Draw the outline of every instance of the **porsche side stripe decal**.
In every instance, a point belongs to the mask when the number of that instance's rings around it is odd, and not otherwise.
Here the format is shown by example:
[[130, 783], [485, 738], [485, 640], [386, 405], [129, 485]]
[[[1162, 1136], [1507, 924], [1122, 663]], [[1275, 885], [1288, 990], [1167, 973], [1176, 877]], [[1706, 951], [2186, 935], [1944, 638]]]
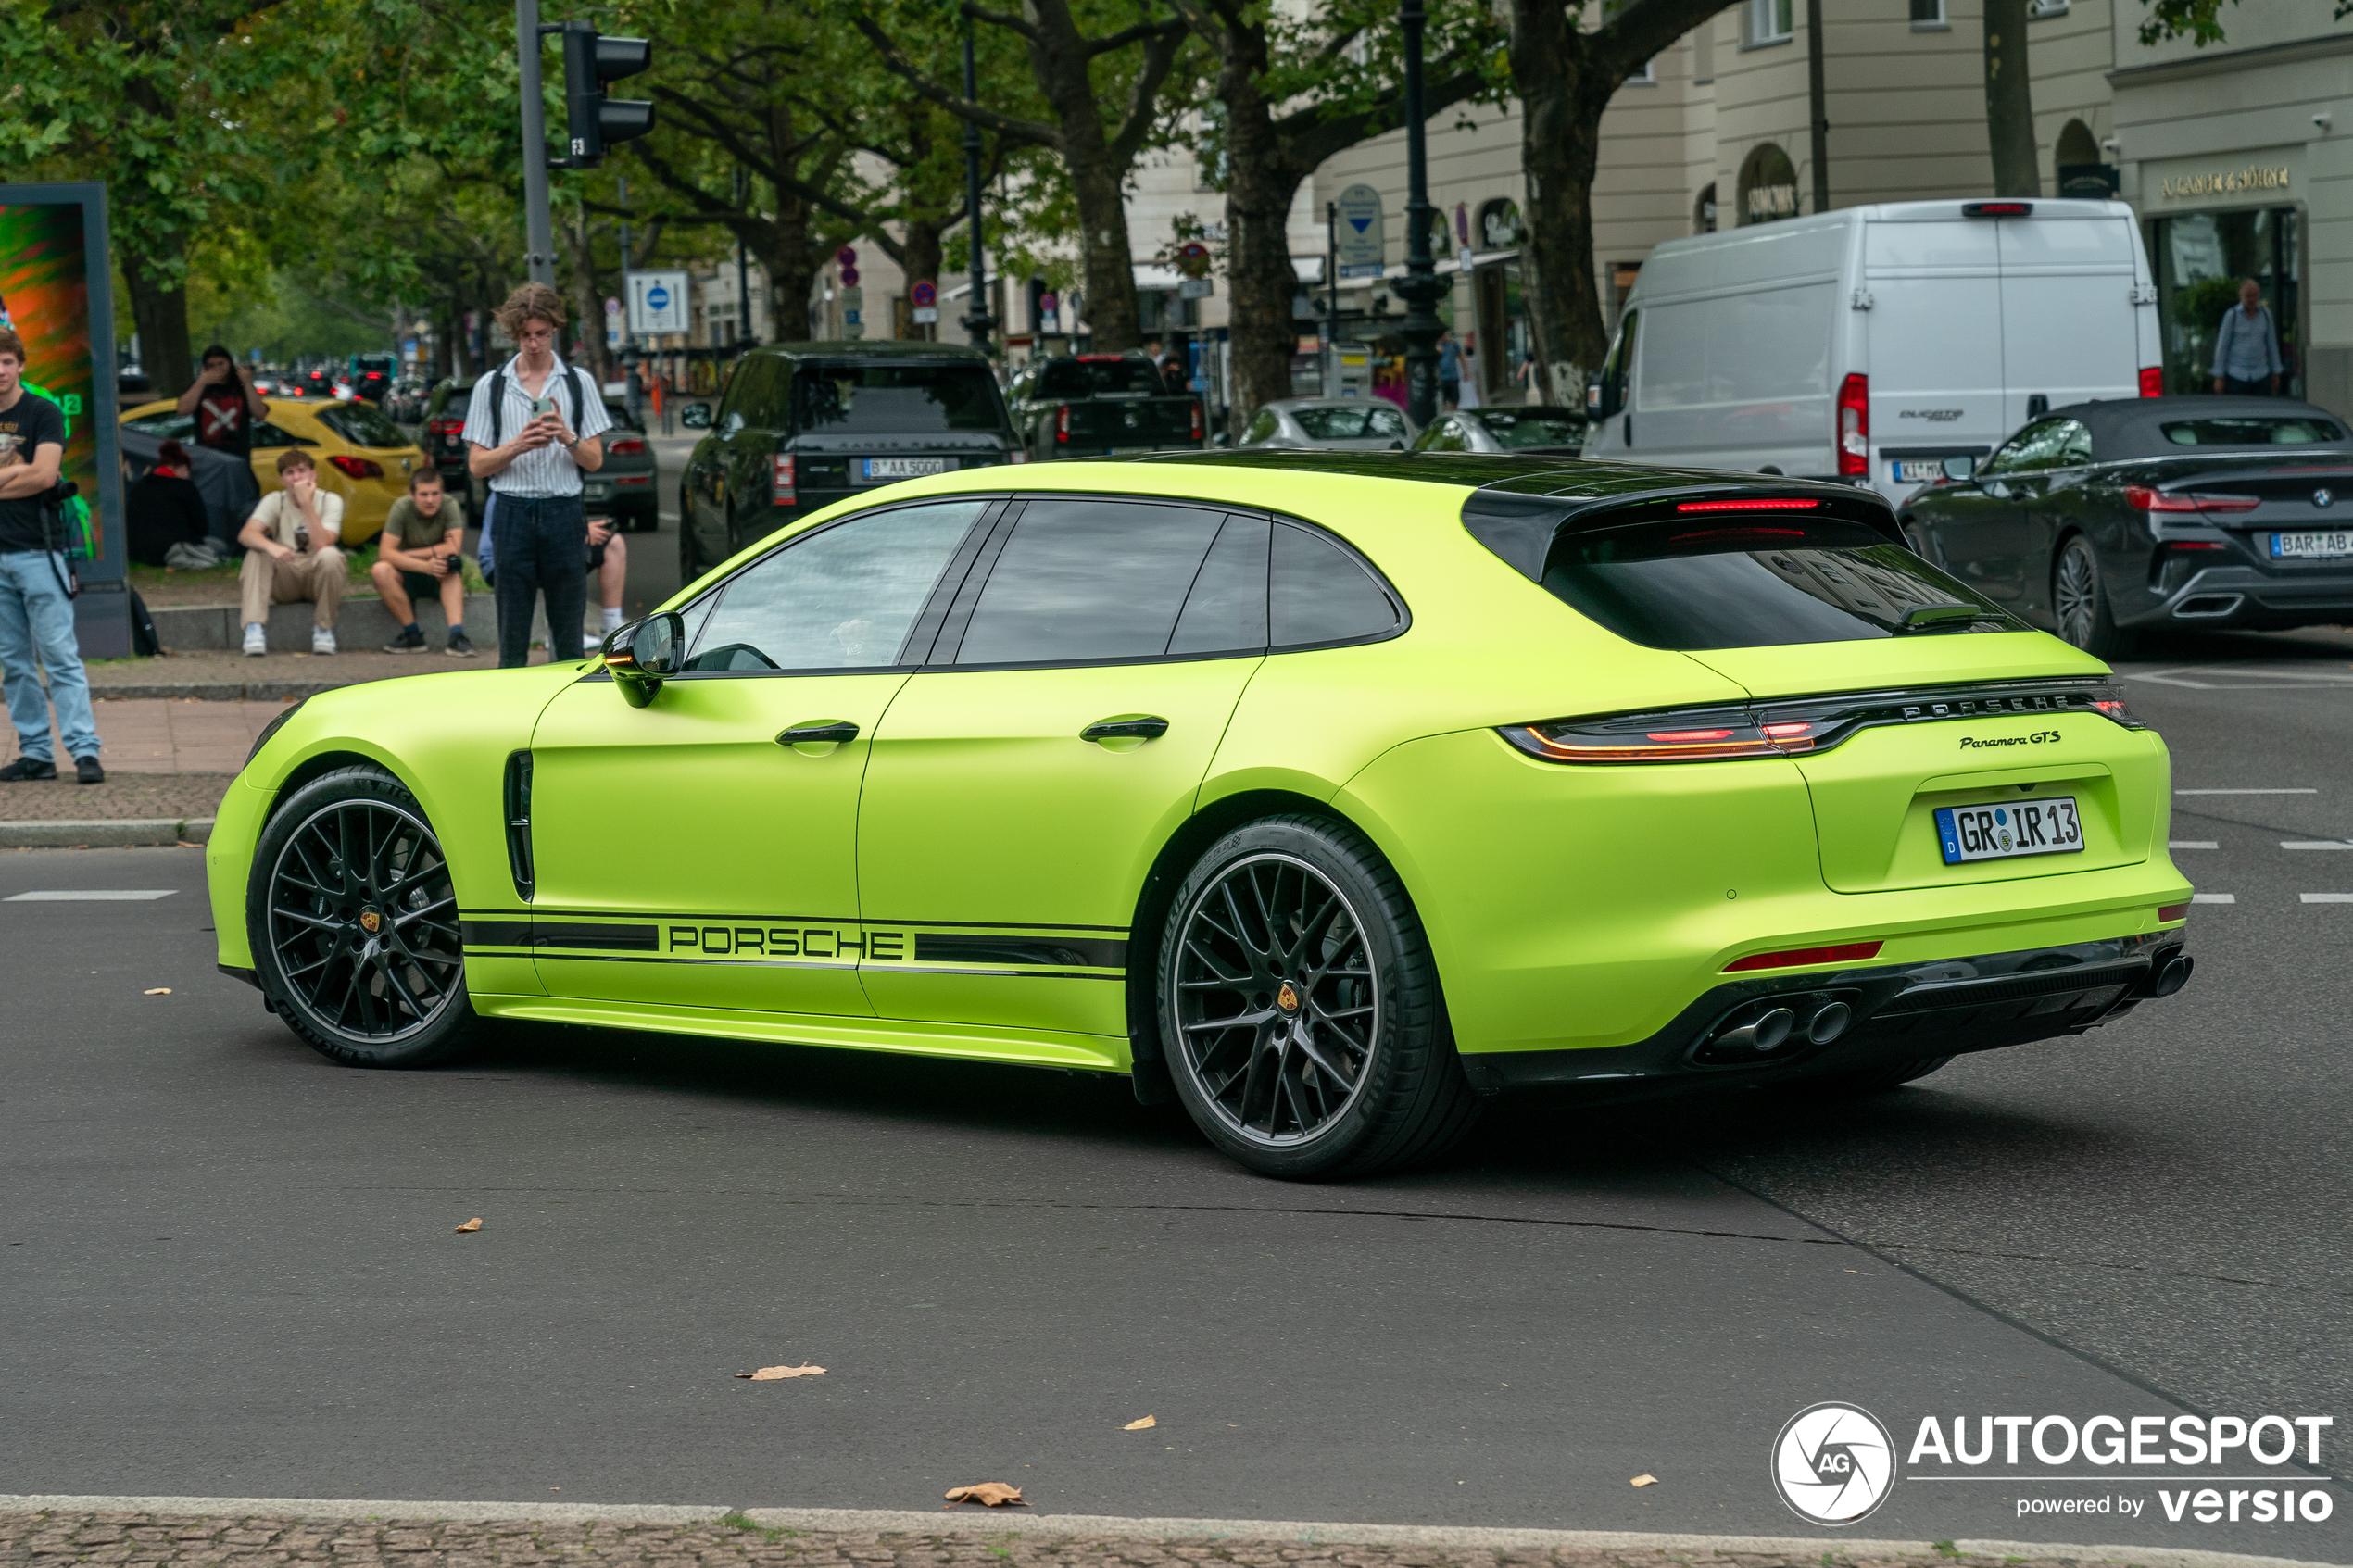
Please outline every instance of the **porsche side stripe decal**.
[[469, 953], [617, 961], [718, 964], [799, 968], [885, 968], [920, 973], [1117, 979], [1124, 975], [1128, 945], [1125, 940], [1095, 936], [1031, 935], [1032, 928], [998, 928], [998, 934], [893, 930], [854, 922], [783, 921], [772, 916], [744, 923], [678, 920], [621, 922], [535, 914], [527, 919], [469, 918], [461, 921], [461, 936]]
[[[689, 912], [656, 917], [640, 910], [584, 909], [564, 909], [560, 919], [643, 921], [656, 918], [701, 922], [753, 923], [785, 920], [794, 922], [819, 925], [863, 925], [949, 931], [1085, 932], [1124, 936], [1129, 928], [1123, 926], [1039, 922], [1000, 922], [847, 916], [824, 917], [796, 916], [779, 917], [770, 914]], [[500, 909], [461, 910], [461, 915], [495, 919], [510, 913]]]

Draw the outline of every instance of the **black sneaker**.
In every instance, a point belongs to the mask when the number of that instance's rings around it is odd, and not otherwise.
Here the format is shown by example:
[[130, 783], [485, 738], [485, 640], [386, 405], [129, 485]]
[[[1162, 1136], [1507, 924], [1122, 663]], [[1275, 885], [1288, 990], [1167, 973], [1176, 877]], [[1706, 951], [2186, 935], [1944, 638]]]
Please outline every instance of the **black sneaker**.
[[411, 623], [401, 631], [394, 641], [384, 646], [383, 652], [400, 654], [422, 651], [427, 646], [424, 634], [417, 624]]
[[105, 782], [106, 774], [95, 753], [76, 758], [75, 762], [77, 783], [82, 784], [95, 784]]
[[476, 650], [462, 627], [450, 630], [447, 640], [447, 651], [449, 656], [463, 658], [475, 657]]
[[21, 782], [54, 780], [58, 776], [53, 760], [19, 757], [17, 760], [0, 770], [0, 782]]

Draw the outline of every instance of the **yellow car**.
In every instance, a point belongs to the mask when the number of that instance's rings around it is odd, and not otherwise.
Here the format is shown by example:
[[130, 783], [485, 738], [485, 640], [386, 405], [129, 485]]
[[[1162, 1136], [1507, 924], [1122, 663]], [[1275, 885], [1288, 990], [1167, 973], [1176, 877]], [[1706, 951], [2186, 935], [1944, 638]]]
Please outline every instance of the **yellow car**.
[[[263, 495], [281, 487], [276, 464], [283, 447], [299, 446], [311, 450], [321, 487], [344, 496], [346, 511], [339, 543], [348, 550], [380, 534], [393, 503], [407, 493], [410, 472], [429, 462], [424, 453], [373, 404], [269, 396], [267, 418], [255, 424], [250, 462]], [[156, 401], [129, 409], [121, 418], [122, 427], [195, 445], [195, 417], [180, 414], [174, 402]]]

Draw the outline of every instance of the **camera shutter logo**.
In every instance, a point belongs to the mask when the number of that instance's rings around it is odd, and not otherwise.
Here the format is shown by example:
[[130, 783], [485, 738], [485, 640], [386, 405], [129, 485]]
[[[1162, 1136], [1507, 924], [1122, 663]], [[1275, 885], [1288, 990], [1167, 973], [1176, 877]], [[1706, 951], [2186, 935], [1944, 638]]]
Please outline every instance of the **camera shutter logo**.
[[1853, 1524], [1868, 1516], [1886, 1499], [1895, 1478], [1894, 1445], [1885, 1427], [1867, 1411], [1841, 1402], [1824, 1402], [1799, 1412], [1781, 1430], [1773, 1446], [1771, 1463], [1775, 1489], [1791, 1511], [1813, 1524], [1836, 1526]]

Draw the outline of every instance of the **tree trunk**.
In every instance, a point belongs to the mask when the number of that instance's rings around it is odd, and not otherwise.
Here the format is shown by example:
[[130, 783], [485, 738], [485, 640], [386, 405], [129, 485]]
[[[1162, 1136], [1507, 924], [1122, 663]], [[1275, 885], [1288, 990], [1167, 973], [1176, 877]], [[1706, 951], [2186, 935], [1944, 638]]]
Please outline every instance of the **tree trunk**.
[[1114, 156], [1106, 134], [1085, 46], [1066, 4], [1029, 2], [1028, 9], [1037, 26], [1028, 44], [1034, 75], [1053, 113], [1081, 230], [1081, 257], [1088, 320], [1096, 352], [1122, 352], [1140, 345], [1141, 332], [1124, 188], [1128, 166]]
[[768, 281], [770, 342], [796, 341], [809, 337], [811, 303], [822, 260], [815, 247], [808, 205], [797, 197], [779, 192], [775, 221], [763, 225], [749, 247], [761, 259]]
[[2027, 0], [1985, 0], [1983, 23], [1986, 108], [1994, 195], [2032, 198], [2041, 194], [2027, 51]]
[[1229, 176], [1226, 202], [1233, 387], [1229, 398], [1229, 419], [1236, 437], [1257, 408], [1268, 402], [1292, 395], [1291, 363], [1299, 335], [1291, 309], [1300, 286], [1290, 257], [1286, 222], [1302, 174], [1280, 145], [1270, 107], [1260, 89], [1266, 65], [1263, 25], [1239, 37], [1231, 31], [1216, 89], [1226, 107]]
[[1570, 11], [1544, 0], [1511, 0], [1510, 64], [1523, 95], [1523, 163], [1527, 183], [1521, 257], [1531, 338], [1540, 370], [1540, 395], [1546, 403], [1582, 408], [1585, 380], [1607, 352], [1593, 264], [1591, 189], [1598, 159], [1599, 120], [1616, 82], [1595, 87], [1593, 61], [1575, 33]]
[[599, 383], [611, 379], [601, 292], [597, 282], [592, 234], [585, 208], [574, 215], [574, 220], [565, 226], [564, 235], [571, 252], [571, 268], [575, 318], [575, 362], [588, 366]]
[[[126, 245], [120, 253], [120, 261], [132, 304], [134, 327], [138, 334], [142, 366], [157, 398], [177, 398], [194, 378], [184, 268], [178, 269], [180, 281], [166, 287], [158, 279], [170, 269], [159, 267]], [[145, 237], [150, 252], [161, 251], [175, 260], [184, 261], [185, 237], [178, 234], [151, 234]]]

